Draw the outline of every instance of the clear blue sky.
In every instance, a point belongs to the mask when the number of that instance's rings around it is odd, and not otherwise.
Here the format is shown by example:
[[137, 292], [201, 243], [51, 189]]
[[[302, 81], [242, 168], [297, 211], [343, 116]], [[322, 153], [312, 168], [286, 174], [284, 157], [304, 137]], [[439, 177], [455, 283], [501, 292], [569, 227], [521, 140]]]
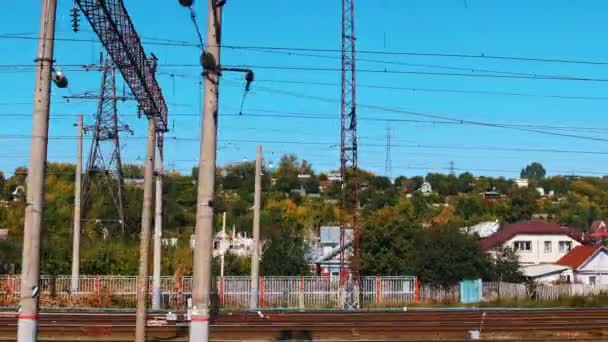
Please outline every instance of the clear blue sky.
[[[559, 59], [608, 61], [608, 47], [605, 43], [607, 1], [554, 0], [550, 1], [413, 0], [357, 0], [356, 7], [357, 50], [513, 56]], [[359, 108], [360, 166], [384, 175], [386, 121], [370, 119], [430, 119], [369, 108], [376, 105], [470, 120], [501, 123], [607, 128], [602, 131], [550, 131], [604, 138], [608, 138], [607, 99], [567, 99], [541, 96], [607, 97], [608, 82], [592, 82], [429, 75], [362, 73], [357, 75]], [[225, 75], [220, 98], [219, 164], [254, 158], [256, 141], [264, 141], [265, 160], [277, 160], [282, 153], [293, 152], [322, 170], [338, 168], [340, 71], [304, 71], [254, 68], [257, 80], [245, 103], [244, 116], [237, 116], [244, 88], [239, 75]], [[541, 161], [550, 173], [608, 173], [605, 167], [608, 155], [491, 150], [478, 147], [605, 151], [608, 143], [488, 127], [402, 122], [390, 123], [392, 134], [392, 176], [421, 174], [431, 171], [446, 172], [451, 160], [457, 168], [480, 174], [516, 177], [520, 168], [531, 161]], [[196, 42], [188, 12], [179, 6], [177, 0], [156, 1], [130, 0], [124, 1], [147, 52], [154, 52], [160, 60], [159, 80], [169, 106], [170, 132], [167, 138], [166, 165], [187, 173], [199, 155], [200, 117], [181, 114], [200, 114], [199, 68], [169, 65], [198, 63], [198, 48], [148, 44], [156, 39]], [[228, 0], [224, 14], [224, 45], [340, 49], [340, 0], [287, 1], [283, 0], [249, 1]], [[591, 65], [466, 58], [375, 54], [359, 54], [359, 69], [478, 74], [484, 73], [444, 68], [487, 69], [508, 72], [574, 76], [599, 79], [608, 78], [607, 65]], [[28, 164], [29, 141], [23, 138], [7, 139], [12, 135], [30, 135], [34, 72], [8, 72], [0, 67], [0, 115], [5, 116], [0, 127], [0, 170], [10, 173], [17, 166]], [[75, 119], [64, 115], [82, 112], [90, 124], [96, 107], [92, 102], [65, 102], [61, 96], [99, 88], [100, 76], [97, 72], [69, 71], [70, 91], [53, 88], [51, 137], [73, 137]], [[222, 63], [235, 65], [340, 68], [338, 52], [309, 52], [326, 58], [223, 48]], [[16, 1], [0, 22], [0, 34], [36, 35], [39, 28], [40, 1]], [[135, 118], [135, 104], [120, 104], [121, 118], [135, 129], [135, 138], [123, 138], [123, 160], [137, 163], [144, 153], [145, 120]], [[98, 61], [100, 43], [57, 41], [55, 51], [57, 64], [89, 64]], [[32, 64], [36, 51], [36, 40], [0, 38], [0, 65]], [[86, 19], [81, 19], [82, 32], [72, 33], [69, 13], [73, 1], [59, 0], [56, 37], [83, 39], [95, 38]], [[75, 140], [60, 138], [49, 140], [49, 161], [75, 161]], [[520, 96], [379, 89], [370, 86], [535, 94], [540, 96]], [[322, 120], [251, 116], [246, 114], [283, 114], [296, 112], [335, 118]], [[334, 99], [332, 103], [273, 93], [269, 89]], [[206, 1], [197, 0], [196, 10], [201, 28], [206, 28]], [[411, 65], [385, 64], [363, 60], [377, 60]], [[410, 147], [418, 144], [435, 148]], [[275, 81], [302, 81], [297, 84]]]

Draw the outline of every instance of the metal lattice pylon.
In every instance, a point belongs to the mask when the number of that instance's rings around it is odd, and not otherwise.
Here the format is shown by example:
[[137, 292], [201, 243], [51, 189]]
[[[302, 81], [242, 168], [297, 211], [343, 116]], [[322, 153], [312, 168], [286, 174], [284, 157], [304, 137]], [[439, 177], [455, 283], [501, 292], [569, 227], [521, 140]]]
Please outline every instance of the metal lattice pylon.
[[[359, 282], [360, 230], [358, 219], [359, 197], [357, 128], [356, 83], [356, 63], [354, 5], [354, 0], [342, 0], [342, 45], [341, 74], [342, 78], [341, 99], [341, 173], [343, 203], [344, 210], [349, 213], [352, 219], [351, 224], [346, 224], [345, 219], [341, 220], [340, 240], [341, 250], [340, 256], [341, 274], [341, 284], [343, 288], [349, 289], [347, 297], [352, 300], [345, 300], [345, 306], [351, 308], [359, 308], [359, 296], [352, 293], [358, 293]], [[347, 253], [348, 237], [347, 231], [352, 228], [352, 254], [349, 261], [350, 269], [347, 268]]]
[[124, 232], [125, 223], [124, 216], [124, 183], [122, 167], [119, 133], [125, 131], [133, 133], [130, 127], [121, 123], [118, 118], [117, 103], [119, 98], [123, 99], [126, 97], [118, 97], [116, 90], [116, 68], [109, 57], [102, 68], [101, 90], [98, 96], [98, 104], [94, 125], [85, 126], [85, 131], [92, 134], [92, 140], [88, 158], [85, 176], [83, 182], [83, 194], [85, 210], [91, 207], [90, 201], [96, 191], [108, 192], [113, 202], [116, 212], [116, 217], [96, 218], [101, 221], [117, 222], [122, 232]]

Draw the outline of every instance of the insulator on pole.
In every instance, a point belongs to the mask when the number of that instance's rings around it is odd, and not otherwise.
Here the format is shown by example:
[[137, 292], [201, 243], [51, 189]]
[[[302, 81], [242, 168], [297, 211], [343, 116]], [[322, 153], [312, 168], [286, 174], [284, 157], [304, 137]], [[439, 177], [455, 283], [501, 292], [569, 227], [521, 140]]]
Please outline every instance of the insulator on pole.
[[79, 12], [77, 7], [76, 4], [75, 4], [73, 8], [71, 10], [71, 19], [73, 32], [78, 32], [79, 30], [79, 26], [80, 22], [79, 17]]

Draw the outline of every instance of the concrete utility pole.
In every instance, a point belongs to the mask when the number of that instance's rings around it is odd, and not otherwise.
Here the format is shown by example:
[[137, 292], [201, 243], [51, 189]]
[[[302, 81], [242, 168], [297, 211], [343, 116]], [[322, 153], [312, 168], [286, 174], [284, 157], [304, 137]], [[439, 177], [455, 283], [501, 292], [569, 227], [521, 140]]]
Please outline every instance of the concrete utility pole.
[[214, 184], [216, 167], [218, 97], [219, 93], [219, 76], [222, 12], [222, 4], [215, 0], [208, 0], [208, 16], [205, 58], [203, 75], [204, 79], [202, 135], [199, 164], [197, 206], [195, 232], [196, 247], [193, 253], [193, 278], [192, 301], [193, 302], [189, 341], [194, 342], [207, 342], [209, 337], [209, 311], [210, 297], [212, 249]]
[[259, 277], [259, 264], [260, 258], [259, 251], [260, 219], [261, 195], [261, 186], [262, 164], [262, 146], [257, 146], [257, 154], [255, 168], [255, 182], [254, 205], [253, 228], [253, 253], [251, 259], [251, 285], [250, 308], [252, 310], [257, 309], [259, 301], [259, 291], [258, 287]]
[[144, 168], [144, 195], [141, 224], [140, 249], [140, 258], [137, 294], [136, 319], [136, 342], [145, 342], [147, 314], [146, 309], [149, 279], [148, 275], [150, 232], [150, 228], [153, 216], [153, 201], [154, 187], [153, 178], [154, 168], [156, 133], [155, 123], [153, 118], [149, 118], [147, 152]]
[[57, 0], [42, 1], [41, 19], [36, 66], [31, 151], [27, 181], [27, 191], [24, 228], [20, 297], [20, 311], [18, 317], [18, 329], [17, 338], [19, 342], [32, 342], [37, 341], [37, 322], [39, 283], [40, 232], [44, 203], [44, 182], [46, 170], [50, 101], [50, 93], [53, 58], [56, 10]]
[[79, 257], [80, 243], [81, 221], [81, 209], [82, 163], [83, 141], [83, 117], [81, 114], [78, 118], [77, 128], [78, 132], [77, 149], [77, 158], [75, 178], [74, 216], [73, 229], [73, 246], [72, 265], [71, 288], [71, 293], [74, 294], [78, 291], [79, 285]]
[[162, 202], [163, 174], [164, 170], [163, 163], [163, 137], [161, 132], [158, 138], [158, 151], [159, 155], [157, 161], [156, 189], [155, 196], [156, 201], [155, 214], [155, 220], [154, 239], [153, 244], [154, 248], [153, 253], [153, 279], [152, 302], [152, 310], [160, 310], [161, 294], [161, 275], [162, 257], [161, 252], [162, 224]]

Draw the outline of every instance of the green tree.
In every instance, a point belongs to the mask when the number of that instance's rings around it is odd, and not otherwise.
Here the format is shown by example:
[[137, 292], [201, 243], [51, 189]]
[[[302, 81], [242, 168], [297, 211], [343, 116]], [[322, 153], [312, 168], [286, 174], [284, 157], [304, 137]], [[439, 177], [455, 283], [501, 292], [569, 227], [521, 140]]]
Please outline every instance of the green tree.
[[285, 155], [282, 156], [278, 167], [275, 173], [276, 181], [274, 188], [278, 191], [285, 193], [289, 193], [293, 189], [300, 189], [300, 182], [298, 178], [299, 170], [299, 165], [297, 161], [297, 157], [294, 155]]
[[475, 183], [475, 180], [474, 175], [468, 172], [463, 172], [465, 173], [460, 174], [457, 179], [456, 189], [458, 193], [466, 193], [470, 192], [473, 188]]
[[262, 275], [281, 275], [285, 276], [300, 275], [306, 275], [309, 273], [308, 262], [306, 258], [307, 248], [304, 239], [304, 227], [301, 225], [290, 211], [298, 209], [291, 200], [285, 200], [276, 205], [268, 206], [262, 211], [261, 224], [262, 228], [261, 235], [264, 242], [260, 269]]
[[0, 241], [0, 274], [5, 274], [13, 272], [19, 273], [20, 271], [21, 252], [22, 248], [20, 243], [14, 239], [10, 238], [8, 239], [10, 240]]
[[306, 193], [313, 194], [318, 194], [319, 192], [319, 181], [317, 177], [313, 175], [309, 179], [304, 182], [303, 186]]
[[434, 191], [438, 193], [442, 196], [455, 195], [458, 190], [457, 178], [452, 175], [446, 175], [438, 173], [430, 173], [426, 175], [426, 180], [430, 183]]
[[306, 259], [306, 254], [307, 250], [303, 239], [295, 234], [289, 229], [283, 228], [275, 235], [266, 241], [264, 245], [262, 258], [260, 266], [261, 274], [265, 276], [286, 276], [309, 275], [309, 270], [308, 263]]
[[484, 212], [484, 205], [482, 200], [479, 195], [468, 195], [457, 198], [455, 206], [456, 208], [456, 214], [463, 218], [465, 221], [469, 221], [474, 218], [481, 216]]
[[366, 242], [361, 245], [361, 274], [366, 275], [406, 275], [415, 274], [415, 257], [416, 249], [414, 239], [420, 227], [412, 222], [413, 206], [402, 203], [401, 208], [389, 207], [380, 209], [365, 220], [362, 232], [361, 239]]
[[123, 176], [126, 178], [131, 178], [135, 179], [139, 178], [143, 178], [143, 167], [139, 165], [129, 164], [123, 164], [122, 166]]
[[492, 280], [516, 283], [523, 282], [525, 278], [519, 267], [520, 265], [518, 256], [513, 249], [507, 247], [505, 248], [501, 248], [496, 251], [496, 256], [492, 260], [492, 265], [491, 276]]
[[0, 171], [0, 199], [2, 199], [6, 198], [6, 188], [5, 190], [6, 183], [6, 179], [4, 173]]
[[421, 187], [424, 182], [424, 177], [420, 176], [416, 176], [411, 178], [410, 177], [409, 184], [408, 188], [409, 192], [413, 192], [417, 190]]
[[509, 222], [514, 222], [531, 219], [534, 213], [538, 211], [539, 207], [538, 200], [540, 197], [538, 193], [534, 188], [529, 187], [525, 188], [517, 189], [513, 191], [509, 200], [509, 209], [505, 214], [504, 221]]
[[[251, 257], [242, 257], [229, 253], [224, 256], [224, 276], [245, 276], [250, 274], [251, 261]], [[221, 265], [221, 260], [219, 256], [213, 259], [212, 267], [214, 275], [220, 275]]]
[[526, 179], [533, 181], [539, 181], [544, 178], [546, 174], [546, 170], [544, 169], [543, 165], [537, 162], [533, 162], [525, 167], [525, 168], [521, 170], [520, 177]]
[[555, 177], [546, 178], [542, 180], [538, 185], [542, 187], [547, 191], [554, 191], [556, 195], [561, 196], [566, 195], [570, 189], [571, 184], [570, 180], [564, 177], [560, 176], [553, 176]]
[[487, 278], [491, 273], [491, 263], [488, 257], [480, 248], [477, 238], [462, 233], [455, 227], [436, 227], [422, 231], [416, 236], [415, 270], [422, 282], [427, 283], [433, 286], [442, 287], [453, 285], [464, 279]]

